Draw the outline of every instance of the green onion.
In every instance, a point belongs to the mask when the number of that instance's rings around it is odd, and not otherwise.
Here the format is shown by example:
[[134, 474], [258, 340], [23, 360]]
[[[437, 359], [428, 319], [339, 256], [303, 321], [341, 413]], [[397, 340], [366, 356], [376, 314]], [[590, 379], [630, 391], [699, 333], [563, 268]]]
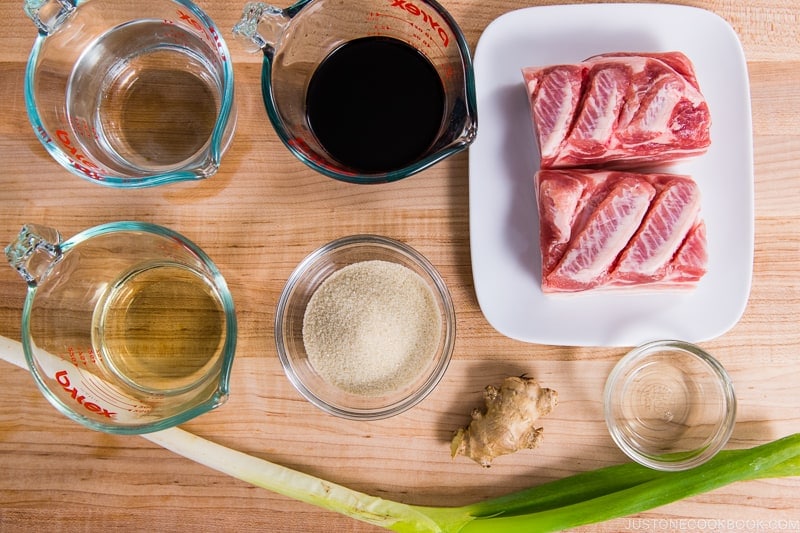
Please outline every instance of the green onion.
[[397, 532], [533, 532], [556, 531], [630, 515], [720, 487], [733, 482], [772, 477], [800, 476], [800, 433], [750, 449], [723, 451], [703, 465], [681, 472], [661, 472], [631, 462], [576, 475], [504, 496], [461, 507], [428, 507], [404, 504], [367, 495], [216, 444], [179, 429], [174, 428], [143, 436], [148, 439], [178, 454], [257, 486]]
[[[561, 530], [638, 513], [688, 497], [716, 489], [733, 482], [775, 477], [800, 476], [800, 432], [751, 449], [722, 451], [704, 465], [683, 472], [661, 472], [632, 463], [608, 467], [576, 475], [503, 496], [460, 507], [430, 507], [405, 504], [371, 496], [264, 460], [211, 442], [178, 428], [142, 435], [147, 439], [189, 459], [252, 484], [298, 500], [398, 532], [440, 532], [444, 533], [519, 532], [529, 533]], [[25, 368], [19, 343], [0, 337], [0, 357]]]
[[[510, 495], [463, 507], [471, 516], [482, 517], [466, 525], [461, 531], [465, 533], [488, 531], [515, 532], [556, 531], [634, 514], [721, 487], [733, 482], [772, 477], [800, 476], [800, 433], [789, 436], [754, 448], [721, 452], [708, 462], [690, 470], [679, 472], [659, 472], [632, 463], [614, 466], [570, 477]], [[603, 489], [606, 482], [608, 490]]]

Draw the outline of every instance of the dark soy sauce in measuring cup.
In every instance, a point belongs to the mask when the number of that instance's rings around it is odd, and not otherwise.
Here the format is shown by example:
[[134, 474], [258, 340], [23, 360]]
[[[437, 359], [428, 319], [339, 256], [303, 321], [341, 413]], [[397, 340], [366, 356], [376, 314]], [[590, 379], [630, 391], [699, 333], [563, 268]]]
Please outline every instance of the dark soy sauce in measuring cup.
[[313, 74], [306, 94], [306, 111], [308, 122], [315, 136], [332, 158], [344, 165], [360, 172], [371, 173], [388, 172], [402, 168], [420, 159], [438, 136], [444, 115], [445, 93], [441, 80], [435, 68], [426, 57], [413, 47], [397, 39], [384, 37], [366, 37], [350, 41], [338, 47], [326, 57]]

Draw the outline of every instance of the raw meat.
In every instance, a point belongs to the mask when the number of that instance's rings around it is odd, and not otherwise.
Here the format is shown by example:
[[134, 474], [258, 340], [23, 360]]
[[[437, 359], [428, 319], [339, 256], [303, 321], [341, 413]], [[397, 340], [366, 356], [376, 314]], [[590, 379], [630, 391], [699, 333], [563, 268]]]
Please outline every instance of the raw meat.
[[660, 53], [613, 53], [594, 56], [578, 64], [523, 68], [522, 72], [531, 106], [531, 116], [541, 158], [541, 169], [608, 166], [611, 162], [615, 168], [630, 168], [657, 163], [667, 163], [704, 153], [710, 145], [710, 113], [705, 99], [700, 91], [691, 61], [681, 52]]
[[620, 180], [604, 193], [601, 201], [580, 230], [576, 232], [568, 247], [545, 279], [548, 287], [564, 291], [586, 290], [603, 283], [616, 259], [623, 251], [644, 217], [655, 194], [655, 188], [641, 180], [625, 178]]
[[693, 283], [698, 281], [702, 278], [706, 271], [706, 266], [708, 259], [706, 244], [706, 228], [704, 222], [700, 219], [690, 231], [671, 263], [665, 275], [665, 280], [676, 282], [684, 282]]
[[536, 173], [535, 182], [540, 224], [540, 244], [542, 256], [542, 288], [544, 292], [574, 292], [600, 288], [643, 287], [691, 287], [705, 274], [707, 261], [705, 227], [700, 215], [700, 191], [695, 182], [687, 176], [663, 174], [645, 174], [621, 171], [543, 170]]
[[686, 236], [696, 223], [700, 209], [700, 199], [699, 190], [693, 181], [686, 179], [671, 178], [665, 183], [636, 233], [620, 256], [615, 271], [615, 276], [618, 280], [633, 283], [641, 283], [657, 281], [665, 277], [666, 271]]

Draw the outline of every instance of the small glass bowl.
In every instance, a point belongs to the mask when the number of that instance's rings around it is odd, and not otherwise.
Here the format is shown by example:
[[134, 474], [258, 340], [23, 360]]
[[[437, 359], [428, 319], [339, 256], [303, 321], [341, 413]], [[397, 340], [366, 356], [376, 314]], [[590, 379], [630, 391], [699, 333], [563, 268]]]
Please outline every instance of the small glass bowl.
[[[435, 387], [443, 377], [452, 355], [455, 338], [455, 312], [449, 292], [440, 275], [428, 260], [412, 248], [396, 240], [374, 235], [355, 235], [334, 240], [311, 253], [300, 263], [289, 277], [278, 302], [275, 321], [275, 336], [278, 355], [288, 379], [307, 400], [328, 413], [345, 418], [357, 420], [374, 420], [391, 417], [407, 410], [422, 401]], [[409, 384], [380, 395], [363, 395], [350, 392], [329, 383], [318, 374], [308, 359], [303, 339], [303, 321], [307, 304], [320, 285], [333, 273], [351, 264], [368, 260], [380, 260], [401, 264], [419, 275], [431, 289], [441, 316], [441, 331], [436, 352], [426, 368]]]
[[661, 340], [638, 346], [621, 359], [609, 375], [604, 392], [604, 411], [606, 423], [613, 439], [623, 452], [635, 461], [650, 468], [667, 471], [685, 470], [700, 465], [715, 455], [728, 441], [735, 423], [736, 401], [732, 383], [725, 369], [710, 355], [696, 346], [681, 341]]

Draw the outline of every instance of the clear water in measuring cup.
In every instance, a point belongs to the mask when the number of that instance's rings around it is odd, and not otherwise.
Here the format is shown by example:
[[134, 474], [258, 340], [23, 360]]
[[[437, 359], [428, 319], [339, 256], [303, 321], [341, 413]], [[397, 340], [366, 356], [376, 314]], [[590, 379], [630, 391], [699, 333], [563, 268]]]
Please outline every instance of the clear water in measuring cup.
[[67, 91], [67, 110], [71, 126], [79, 135], [79, 142], [90, 157], [111, 169], [134, 173], [172, 170], [202, 157], [211, 137], [221, 104], [221, 82], [216, 75], [219, 60], [214, 50], [201, 36], [178, 25], [159, 20], [138, 20], [117, 27], [103, 35], [82, 54], [71, 75]]
[[101, 365], [109, 372], [127, 384], [144, 392], [155, 393], [180, 392], [198, 383], [218, 364], [226, 339], [225, 312], [219, 295], [210, 282], [200, 273], [181, 264], [161, 261], [143, 265], [128, 273], [107, 289], [95, 308], [92, 327], [92, 343]]

